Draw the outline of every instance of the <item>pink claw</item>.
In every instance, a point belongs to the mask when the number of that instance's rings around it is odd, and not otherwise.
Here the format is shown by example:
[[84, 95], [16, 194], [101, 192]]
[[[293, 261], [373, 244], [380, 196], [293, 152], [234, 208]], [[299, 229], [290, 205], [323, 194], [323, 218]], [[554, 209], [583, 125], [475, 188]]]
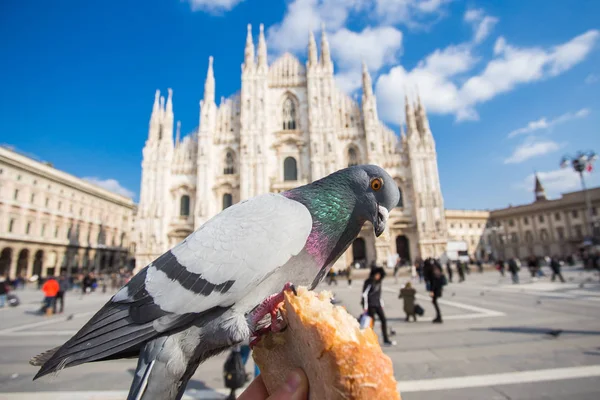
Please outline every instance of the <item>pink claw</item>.
[[285, 328], [285, 323], [279, 323], [277, 320], [277, 313], [279, 306], [284, 300], [285, 296], [284, 295], [285, 291], [290, 290], [297, 294], [295, 287], [292, 283], [289, 282], [284, 285], [283, 289], [280, 293], [274, 294], [266, 298], [258, 307], [251, 317], [250, 321], [252, 325], [255, 325], [262, 320], [265, 315], [269, 314], [271, 317], [271, 323], [269, 327], [266, 327], [252, 333], [252, 337], [254, 337], [250, 343], [250, 347], [252, 347], [258, 343], [263, 335], [270, 331], [275, 332], [279, 332]]

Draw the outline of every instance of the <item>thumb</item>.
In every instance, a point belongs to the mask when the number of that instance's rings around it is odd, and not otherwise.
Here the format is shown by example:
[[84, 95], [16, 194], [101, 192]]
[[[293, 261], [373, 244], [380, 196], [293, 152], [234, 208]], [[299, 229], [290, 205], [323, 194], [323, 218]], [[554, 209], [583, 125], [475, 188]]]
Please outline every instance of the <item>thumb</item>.
[[274, 394], [267, 398], [267, 400], [308, 400], [308, 380], [305, 373], [300, 369], [294, 369], [288, 376], [286, 381]]

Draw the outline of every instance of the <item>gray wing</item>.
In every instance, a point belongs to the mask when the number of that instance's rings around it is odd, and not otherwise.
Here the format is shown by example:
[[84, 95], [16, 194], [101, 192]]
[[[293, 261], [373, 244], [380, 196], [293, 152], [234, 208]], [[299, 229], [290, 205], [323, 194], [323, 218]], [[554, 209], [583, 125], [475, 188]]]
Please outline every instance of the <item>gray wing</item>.
[[276, 194], [268, 194], [245, 201], [228, 208], [210, 220], [189, 236], [181, 243], [165, 253], [142, 270], [126, 285], [72, 338], [54, 353], [38, 359], [44, 362], [35, 379], [53, 371], [87, 362], [137, 355], [143, 344], [165, 332], [187, 325], [198, 318], [234, 304], [249, 290], [303, 249], [312, 228], [312, 216], [303, 204]]

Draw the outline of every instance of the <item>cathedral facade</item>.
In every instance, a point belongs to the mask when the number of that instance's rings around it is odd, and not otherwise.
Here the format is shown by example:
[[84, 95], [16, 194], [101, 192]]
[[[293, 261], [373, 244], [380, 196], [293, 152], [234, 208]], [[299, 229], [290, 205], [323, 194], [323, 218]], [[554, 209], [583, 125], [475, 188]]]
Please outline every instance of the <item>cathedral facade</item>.
[[175, 126], [172, 92], [169, 88], [166, 101], [157, 90], [150, 120], [148, 137], [143, 150], [141, 191], [135, 232], [137, 267], [141, 268], [182, 240], [209, 219], [228, 206], [263, 193], [284, 191], [316, 180], [344, 167], [359, 164], [377, 164], [386, 169], [395, 180], [401, 193], [401, 201], [391, 213], [386, 233], [375, 239], [371, 225], [365, 226], [359, 237], [335, 266], [341, 269], [354, 262], [369, 263], [374, 260], [383, 263], [397, 253], [404, 259], [441, 255], [445, 249], [447, 233], [443, 198], [440, 187], [435, 144], [425, 109], [419, 100], [405, 102], [405, 112], [406, 130], [397, 135], [378, 119], [377, 102], [368, 70], [363, 68], [361, 102], [356, 101], [336, 87], [328, 40], [324, 31], [320, 39], [320, 53], [313, 33], [309, 36], [306, 66], [287, 52], [269, 65], [263, 28], [261, 24], [256, 50], [249, 25], [241, 77], [241, 90], [229, 98], [215, 102], [215, 81], [212, 56], [210, 57], [197, 130], [180, 139], [179, 123]]

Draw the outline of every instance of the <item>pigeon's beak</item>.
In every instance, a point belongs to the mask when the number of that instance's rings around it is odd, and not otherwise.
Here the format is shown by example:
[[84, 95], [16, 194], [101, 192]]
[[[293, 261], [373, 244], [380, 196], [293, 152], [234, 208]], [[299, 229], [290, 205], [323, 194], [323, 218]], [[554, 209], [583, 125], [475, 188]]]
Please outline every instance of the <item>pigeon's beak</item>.
[[377, 216], [373, 222], [374, 230], [376, 237], [378, 237], [384, 232], [389, 216], [389, 211], [384, 207], [378, 204], [377, 209]]

